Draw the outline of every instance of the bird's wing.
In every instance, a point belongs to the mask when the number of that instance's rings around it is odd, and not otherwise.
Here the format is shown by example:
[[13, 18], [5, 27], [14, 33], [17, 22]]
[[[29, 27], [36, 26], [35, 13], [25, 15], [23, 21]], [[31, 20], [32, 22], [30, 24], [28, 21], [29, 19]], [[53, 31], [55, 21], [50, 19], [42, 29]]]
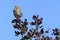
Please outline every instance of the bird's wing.
[[13, 13], [16, 18], [17, 14], [16, 10], [13, 10]]

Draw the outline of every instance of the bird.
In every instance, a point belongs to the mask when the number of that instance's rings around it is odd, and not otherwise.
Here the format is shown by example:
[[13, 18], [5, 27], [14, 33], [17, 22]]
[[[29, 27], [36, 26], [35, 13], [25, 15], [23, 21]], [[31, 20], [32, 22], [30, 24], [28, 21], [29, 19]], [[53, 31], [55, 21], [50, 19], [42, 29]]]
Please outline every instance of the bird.
[[19, 19], [22, 15], [21, 8], [20, 10], [19, 6], [16, 5], [13, 10], [14, 17]]

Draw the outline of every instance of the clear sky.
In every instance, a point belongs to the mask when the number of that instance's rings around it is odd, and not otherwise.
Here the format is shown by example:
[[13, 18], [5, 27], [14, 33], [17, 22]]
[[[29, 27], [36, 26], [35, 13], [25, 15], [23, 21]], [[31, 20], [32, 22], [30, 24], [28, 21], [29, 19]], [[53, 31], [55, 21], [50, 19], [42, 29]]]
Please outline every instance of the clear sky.
[[[0, 18], [0, 40], [19, 40], [20, 38], [20, 36], [16, 37], [14, 33], [14, 31], [15, 31], [11, 22], [14, 18], [13, 13], [13, 9], [15, 5], [19, 5], [21, 9], [23, 14], [22, 19], [23, 21], [26, 17], [30, 23], [32, 20], [32, 15], [36, 14], [34, 15], [39, 14], [41, 18], [42, 16], [43, 18], [43, 23], [44, 29], [50, 28], [48, 29], [51, 30], [52, 29], [57, 27], [60, 28], [60, 0], [0, 0], [0, 15], [1, 13]], [[30, 25], [29, 28], [31, 28]], [[50, 31], [50, 32], [51, 32], [52, 31]]]

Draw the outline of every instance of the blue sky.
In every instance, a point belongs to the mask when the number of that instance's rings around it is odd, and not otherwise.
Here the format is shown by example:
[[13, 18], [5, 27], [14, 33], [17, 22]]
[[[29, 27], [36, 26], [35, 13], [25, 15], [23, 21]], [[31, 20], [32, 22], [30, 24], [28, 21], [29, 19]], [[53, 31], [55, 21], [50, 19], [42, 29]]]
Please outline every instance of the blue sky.
[[[57, 27], [60, 28], [60, 25], [59, 24], [60, 24], [60, 0], [0, 0], [0, 13], [1, 15], [0, 15], [0, 40], [19, 40], [20, 39], [20, 36], [17, 37], [15, 36], [14, 32], [15, 31], [14, 28], [12, 27], [13, 26], [11, 22], [14, 19], [14, 16], [13, 16], [13, 9], [15, 5], [19, 5], [21, 7], [22, 13], [23, 13], [22, 20], [24, 20], [26, 17], [30, 23], [32, 21], [32, 15], [34, 15], [35, 14], [36, 15], [36, 14], [39, 14], [40, 15], [40, 17], [43, 17], [43, 25], [45, 30], [46, 29], [49, 28], [50, 30]], [[31, 28], [31, 27], [28, 27]], [[30, 25], [29, 26], [30, 26]]]

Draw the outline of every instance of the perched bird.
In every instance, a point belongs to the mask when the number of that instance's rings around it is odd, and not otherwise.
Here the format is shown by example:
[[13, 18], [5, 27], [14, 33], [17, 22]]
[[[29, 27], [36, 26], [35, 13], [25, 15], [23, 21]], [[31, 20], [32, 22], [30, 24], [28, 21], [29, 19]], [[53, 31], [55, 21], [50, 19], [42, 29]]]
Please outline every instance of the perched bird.
[[13, 11], [15, 18], [19, 19], [22, 15], [21, 8], [20, 10], [19, 6], [15, 6], [15, 9], [14, 7]]

